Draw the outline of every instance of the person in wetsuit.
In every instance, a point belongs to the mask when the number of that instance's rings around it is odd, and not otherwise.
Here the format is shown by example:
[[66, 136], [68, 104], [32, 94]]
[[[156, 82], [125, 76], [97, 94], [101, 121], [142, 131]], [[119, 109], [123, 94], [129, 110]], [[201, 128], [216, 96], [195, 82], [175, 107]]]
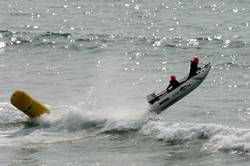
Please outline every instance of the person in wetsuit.
[[190, 66], [190, 70], [188, 78], [189, 79], [197, 74], [197, 69], [199, 69], [198, 65], [199, 61], [199, 60], [198, 56], [194, 56], [192, 61], [191, 62]]
[[171, 75], [170, 79], [169, 83], [170, 81], [170, 84], [168, 86], [166, 90], [168, 91], [166, 92], [169, 92], [173, 90], [179, 86], [181, 84], [176, 80], [176, 76], [175, 75]]

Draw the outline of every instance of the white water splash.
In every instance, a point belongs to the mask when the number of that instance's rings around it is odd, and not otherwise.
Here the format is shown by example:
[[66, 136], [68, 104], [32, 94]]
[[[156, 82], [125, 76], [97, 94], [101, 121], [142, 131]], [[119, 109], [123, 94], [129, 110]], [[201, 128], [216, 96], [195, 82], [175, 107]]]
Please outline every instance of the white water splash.
[[0, 49], [5, 47], [7, 45], [3, 42], [0, 42]]
[[146, 135], [148, 135], [154, 138], [168, 142], [174, 141], [178, 142], [182, 142], [189, 141], [197, 139], [204, 139], [205, 141], [202, 147], [203, 151], [213, 152], [218, 151], [226, 151], [233, 152], [233, 151], [246, 153], [250, 153], [250, 129], [242, 129], [236, 128], [215, 124], [206, 124], [184, 123], [176, 123], [172, 124], [161, 122], [148, 122], [141, 130], [141, 132]]

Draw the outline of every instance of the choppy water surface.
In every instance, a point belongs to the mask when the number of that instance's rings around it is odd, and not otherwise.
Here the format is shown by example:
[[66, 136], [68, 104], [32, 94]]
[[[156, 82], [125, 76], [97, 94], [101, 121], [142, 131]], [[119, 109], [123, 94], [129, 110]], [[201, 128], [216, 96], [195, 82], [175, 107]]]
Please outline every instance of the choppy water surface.
[[[177, 166], [186, 165], [208, 166], [213, 165], [224, 165], [247, 166], [250, 162], [250, 126], [249, 83], [250, 79], [249, 36], [249, 22], [250, 6], [247, 0], [182, 1], [158, 0], [153, 1], [145, 0], [121, 0], [53, 1], [18, 1], [0, 0], [0, 7], [0, 153], [0, 165], [12, 166], [55, 165], [61, 166], [126, 165], [136, 166], [171, 165]], [[195, 55], [199, 55], [202, 65], [210, 61], [213, 67], [205, 81], [192, 93], [160, 115], [149, 115], [145, 96], [153, 91], [159, 92], [167, 86], [169, 74], [175, 73], [178, 79], [188, 74], [189, 61]], [[16, 89], [24, 89], [30, 94], [50, 107], [51, 113], [37, 120], [30, 120], [10, 104], [9, 98]]]

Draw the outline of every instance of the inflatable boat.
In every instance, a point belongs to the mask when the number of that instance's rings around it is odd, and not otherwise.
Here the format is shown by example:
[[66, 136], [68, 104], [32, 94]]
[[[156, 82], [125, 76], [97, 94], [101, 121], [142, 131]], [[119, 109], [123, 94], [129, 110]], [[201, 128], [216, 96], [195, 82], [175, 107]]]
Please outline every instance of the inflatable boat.
[[150, 112], [154, 112], [158, 114], [159, 114], [166, 109], [184, 97], [196, 88], [201, 84], [208, 74], [211, 68], [211, 64], [209, 63], [203, 67], [198, 70], [196, 75], [187, 80], [188, 76], [185, 77], [178, 82], [182, 83], [175, 89], [169, 92], [168, 92], [165, 90], [161, 92], [158, 94], [152, 93], [147, 96], [147, 100], [150, 105]]

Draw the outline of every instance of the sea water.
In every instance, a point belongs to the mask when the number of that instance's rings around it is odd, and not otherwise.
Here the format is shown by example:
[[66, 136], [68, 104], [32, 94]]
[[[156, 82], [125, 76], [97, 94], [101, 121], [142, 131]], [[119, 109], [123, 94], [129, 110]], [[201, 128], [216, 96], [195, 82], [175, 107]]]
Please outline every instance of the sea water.
[[[250, 37], [249, 24], [250, 6], [247, 0], [123, 0], [55, 0], [51, 1], [25, 0], [0, 0], [0, 166], [142, 166], [164, 166], [168, 165], [179, 166], [225, 166], [229, 165], [246, 166], [250, 165], [250, 107], [249, 100], [250, 64], [249, 51]], [[186, 97], [157, 116], [148, 113], [149, 107], [145, 97], [152, 92], [159, 92], [167, 87], [170, 74], [175, 74], [178, 80], [188, 74], [190, 61], [194, 55], [199, 55], [201, 66], [209, 61], [212, 65], [212, 69], [203, 83]], [[30, 119], [11, 105], [9, 100], [11, 95], [16, 89], [22, 89], [46, 105], [50, 110], [50, 114], [37, 119]]]

